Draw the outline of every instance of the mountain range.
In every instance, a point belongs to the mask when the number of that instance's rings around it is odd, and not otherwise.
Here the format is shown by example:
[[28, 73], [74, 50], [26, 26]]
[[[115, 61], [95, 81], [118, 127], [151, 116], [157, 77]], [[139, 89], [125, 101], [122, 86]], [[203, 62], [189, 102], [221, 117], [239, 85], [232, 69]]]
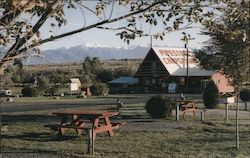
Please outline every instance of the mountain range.
[[129, 48], [117, 47], [98, 46], [94, 45], [86, 44], [85, 45], [73, 46], [75, 47], [67, 48], [61, 48], [54, 50], [48, 50], [42, 51], [38, 58], [38, 56], [33, 56], [28, 58], [23, 61], [24, 64], [32, 65], [37, 64], [54, 64], [58, 63], [75, 62], [79, 62], [83, 60], [87, 57], [98, 57], [102, 60], [115, 59], [143, 59], [146, 55], [148, 52], [150, 48], [148, 47], [141, 46], [127, 47]]

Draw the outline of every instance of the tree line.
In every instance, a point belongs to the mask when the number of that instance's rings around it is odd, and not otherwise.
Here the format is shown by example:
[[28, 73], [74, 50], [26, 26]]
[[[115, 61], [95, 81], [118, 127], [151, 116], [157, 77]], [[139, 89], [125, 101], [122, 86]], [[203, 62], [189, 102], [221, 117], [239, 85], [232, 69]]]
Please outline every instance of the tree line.
[[[63, 68], [58, 69], [38, 71], [31, 73], [29, 70], [25, 69], [22, 63], [15, 64], [7, 68], [4, 76], [2, 76], [0, 82], [3, 89], [16, 86], [19, 87], [37, 87], [36, 89], [40, 95], [45, 94], [52, 95], [57, 92], [61, 88], [69, 88], [70, 78], [79, 78], [81, 82], [83, 87], [93, 87], [97, 91], [101, 88], [105, 89], [107, 92], [108, 88], [106, 83], [114, 79], [118, 78], [122, 76], [132, 76], [136, 71], [129, 65], [125, 65], [122, 67], [106, 68], [101, 60], [97, 57], [86, 57], [81, 63], [81, 68], [77, 69], [69, 69], [67, 66], [64, 70]], [[96, 92], [97, 94], [101, 94], [102, 92]]]

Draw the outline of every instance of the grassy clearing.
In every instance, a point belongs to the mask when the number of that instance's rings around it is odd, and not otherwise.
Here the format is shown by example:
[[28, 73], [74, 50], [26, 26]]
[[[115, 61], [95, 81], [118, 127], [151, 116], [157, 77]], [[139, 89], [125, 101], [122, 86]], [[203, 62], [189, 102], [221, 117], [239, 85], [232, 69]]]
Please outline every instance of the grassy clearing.
[[[239, 151], [235, 150], [234, 124], [225, 124], [221, 122], [208, 122], [204, 124], [197, 124], [187, 128], [181, 128], [163, 132], [133, 131], [126, 131], [122, 130], [115, 133], [115, 137], [109, 139], [106, 134], [99, 134], [96, 141], [95, 148], [95, 157], [175, 157], [223, 157], [246, 157], [250, 155], [249, 147], [249, 142], [250, 138], [249, 134], [249, 124], [243, 123], [240, 124], [241, 128], [241, 147]], [[1, 145], [2, 151], [11, 151], [49, 153], [68, 156], [83, 157], [87, 157], [90, 155], [86, 155], [86, 143], [84, 137], [81, 139], [75, 136], [73, 132], [69, 132], [65, 140], [55, 140], [51, 139], [51, 134], [49, 130], [41, 126], [41, 123], [36, 124], [30, 123], [17, 122], [9, 126], [10, 132], [8, 133], [2, 133]]]
[[[132, 102], [125, 105], [122, 112], [122, 118], [126, 120], [127, 124], [123, 126], [120, 130], [115, 132], [115, 136], [110, 139], [106, 133], [97, 135], [95, 146], [95, 156], [86, 155], [87, 146], [86, 137], [79, 138], [75, 135], [74, 130], [69, 131], [64, 139], [52, 138], [51, 131], [47, 128], [42, 126], [46, 124], [57, 123], [59, 118], [50, 114], [57, 109], [48, 110], [8, 113], [2, 113], [2, 123], [8, 123], [9, 132], [1, 132], [1, 152], [19, 152], [48, 153], [58, 155], [62, 157], [87, 157], [128, 158], [133, 158], [137, 157], [142, 158], [166, 158], [170, 157], [181, 158], [191, 157], [232, 158], [243, 158], [250, 157], [250, 113], [245, 111], [240, 111], [240, 149], [238, 152], [235, 148], [235, 111], [230, 111], [229, 115], [230, 120], [229, 124], [224, 122], [224, 111], [220, 109], [214, 110], [208, 110], [206, 113], [206, 122], [201, 123], [198, 114], [196, 119], [193, 119], [191, 114], [187, 114], [187, 120], [174, 121], [174, 117], [169, 119], [152, 119], [147, 115], [143, 109], [145, 102], [137, 103], [133, 103], [133, 98], [126, 98]], [[95, 98], [95, 102], [103, 102], [103, 98]]]
[[104, 97], [100, 99], [97, 97], [92, 96], [87, 98], [77, 98], [77, 96], [70, 96], [60, 97], [60, 99], [56, 99], [53, 97], [44, 97], [41, 96], [37, 97], [26, 97], [14, 98], [14, 102], [7, 103], [9, 104], [32, 104], [37, 103], [41, 104], [54, 103], [60, 104], [61, 103], [78, 103], [83, 102], [87, 103], [92, 102], [96, 102], [97, 100], [102, 101], [107, 101], [114, 100], [114, 98], [110, 97], [109, 99], [108, 97], [104, 98]]

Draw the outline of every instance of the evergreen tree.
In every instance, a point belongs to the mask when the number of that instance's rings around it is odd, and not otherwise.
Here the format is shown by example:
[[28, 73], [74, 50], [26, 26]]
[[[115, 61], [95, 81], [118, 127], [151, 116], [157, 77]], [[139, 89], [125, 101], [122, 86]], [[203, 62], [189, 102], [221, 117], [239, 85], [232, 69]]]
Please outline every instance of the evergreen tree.
[[203, 95], [203, 99], [204, 105], [208, 108], [212, 109], [216, 107], [218, 103], [219, 93], [218, 89], [215, 83], [211, 80], [212, 81], [209, 81], [206, 85]]
[[198, 51], [197, 56], [200, 60], [203, 67], [207, 69], [216, 69], [223, 70], [225, 74], [232, 79], [232, 83], [237, 87], [241, 86], [243, 83], [250, 82], [249, 72], [250, 70], [250, 44], [249, 40], [250, 34], [249, 7], [249, 3], [241, 2], [242, 3], [231, 2], [227, 10], [225, 10], [221, 16], [222, 18], [217, 20], [209, 21], [205, 25], [208, 30], [204, 32], [205, 35], [209, 35], [211, 37], [207, 43], [206, 47], [200, 51]]

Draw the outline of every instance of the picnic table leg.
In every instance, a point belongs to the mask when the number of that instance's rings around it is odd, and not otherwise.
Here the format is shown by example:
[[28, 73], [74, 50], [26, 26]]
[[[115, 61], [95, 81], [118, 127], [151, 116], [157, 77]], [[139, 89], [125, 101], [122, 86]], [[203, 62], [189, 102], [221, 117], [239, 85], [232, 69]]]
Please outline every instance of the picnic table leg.
[[[72, 115], [72, 125], [75, 125], [84, 126], [79, 124], [80, 122], [76, 120], [78, 119], [78, 115]], [[77, 135], [80, 136], [82, 135], [82, 129], [76, 129]]]
[[95, 118], [92, 125], [92, 131], [93, 129], [92, 133], [93, 137], [94, 140], [93, 141], [96, 139], [96, 133], [95, 129], [99, 126], [99, 118]]
[[94, 153], [94, 142], [95, 138], [94, 125], [91, 131], [92, 133], [92, 140], [91, 138], [92, 148], [92, 156]]
[[93, 128], [91, 129], [89, 128], [85, 130], [87, 130], [86, 134], [87, 132], [87, 144], [88, 142], [87, 149], [87, 153], [90, 154], [90, 152], [93, 156], [94, 152], [94, 139], [95, 141], [94, 136], [94, 129]]
[[104, 119], [106, 126], [108, 126], [108, 132], [110, 137], [112, 137], [114, 135], [111, 123], [108, 116], [105, 116]]
[[[68, 129], [65, 128], [59, 128], [59, 136], [63, 136], [64, 135], [66, 130]], [[61, 123], [60, 125], [66, 125], [67, 120], [67, 116], [65, 115], [66, 116], [62, 116]]]
[[195, 111], [196, 107], [195, 103], [192, 103], [192, 106], [194, 110], [193, 109], [194, 119], [196, 116]]

